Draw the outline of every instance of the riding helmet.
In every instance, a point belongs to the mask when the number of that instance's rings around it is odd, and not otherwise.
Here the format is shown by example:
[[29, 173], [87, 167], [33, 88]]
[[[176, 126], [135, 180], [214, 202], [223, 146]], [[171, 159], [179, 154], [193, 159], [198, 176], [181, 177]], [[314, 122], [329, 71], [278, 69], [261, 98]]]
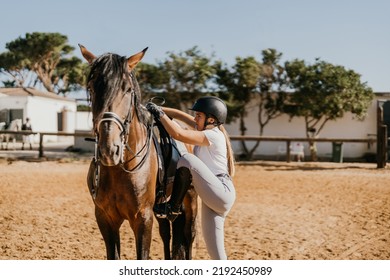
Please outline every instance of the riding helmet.
[[222, 124], [225, 123], [227, 115], [227, 107], [224, 101], [217, 97], [211, 96], [207, 96], [197, 99], [196, 101], [190, 110], [201, 112], [205, 113], [207, 115], [211, 115], [217, 119], [218, 124]]

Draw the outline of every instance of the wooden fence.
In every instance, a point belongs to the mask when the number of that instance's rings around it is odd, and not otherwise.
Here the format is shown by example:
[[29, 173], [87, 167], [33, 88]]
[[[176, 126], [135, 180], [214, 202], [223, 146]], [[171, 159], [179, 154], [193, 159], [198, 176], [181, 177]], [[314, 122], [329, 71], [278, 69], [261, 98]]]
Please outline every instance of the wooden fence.
[[244, 136], [230, 136], [231, 141], [262, 141], [281, 142], [285, 142], [286, 146], [286, 161], [289, 162], [291, 161], [291, 153], [292, 155], [291, 146], [291, 142], [324, 142], [337, 143], [341, 144], [346, 142], [357, 143], [366, 143], [369, 145], [373, 144], [378, 140], [374, 139], [367, 139], [345, 138], [314, 138], [292, 137], [268, 136], [251, 136], [248, 135]]
[[39, 136], [39, 156], [40, 158], [44, 157], [44, 142], [43, 140], [44, 136], [62, 136], [79, 137], [83, 137], [87, 138], [90, 137], [94, 137], [92, 134], [88, 133], [77, 133], [57, 132], [41, 132], [21, 131], [0, 131], [0, 134], [4, 134], [23, 135], [34, 135], [38, 134]]
[[[230, 136], [231, 141], [260, 141], [283, 142], [286, 144], [286, 161], [289, 162], [291, 161], [291, 142], [319, 142], [342, 143], [348, 142], [355, 143], [367, 143], [369, 146], [378, 141], [375, 139], [364, 139], [342, 138], [309, 138], [291, 137], [269, 136]], [[39, 132], [17, 131], [0, 131], [0, 134], [11, 134], [20, 135], [39, 134], [39, 157], [44, 157], [44, 143], [43, 138], [46, 136], [61, 136], [82, 137], [89, 138], [94, 136], [89, 133], [78, 133], [56, 132]]]

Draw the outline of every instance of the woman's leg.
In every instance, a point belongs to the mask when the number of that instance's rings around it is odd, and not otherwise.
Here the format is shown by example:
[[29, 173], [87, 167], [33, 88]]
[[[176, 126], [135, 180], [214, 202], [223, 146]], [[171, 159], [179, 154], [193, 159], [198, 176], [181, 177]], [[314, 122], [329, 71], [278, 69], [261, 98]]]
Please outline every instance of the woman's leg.
[[224, 227], [225, 217], [219, 215], [208, 207], [208, 206], [202, 203], [202, 217], [201, 221], [202, 227], [202, 231], [208, 253], [211, 259], [216, 260], [226, 260], [227, 256], [225, 251], [224, 240]]
[[202, 201], [202, 217], [201, 221], [203, 234], [209, 255], [213, 259], [219, 259], [223, 260], [227, 258], [224, 245], [224, 226], [225, 218], [232, 206], [235, 200], [235, 190], [233, 184], [230, 180], [224, 178], [220, 179], [214, 175], [206, 165], [198, 158], [191, 154], [186, 154], [178, 161], [178, 168], [187, 168], [190, 170], [192, 177], [192, 183], [195, 189]]
[[230, 180], [222, 179], [221, 180], [213, 174], [207, 166], [198, 158], [192, 154], [184, 154], [179, 160], [177, 168], [184, 167], [188, 168], [190, 170], [192, 177], [192, 183], [197, 193], [205, 204], [211, 209], [220, 215], [225, 216], [230, 210], [235, 200], [235, 190], [233, 184]]

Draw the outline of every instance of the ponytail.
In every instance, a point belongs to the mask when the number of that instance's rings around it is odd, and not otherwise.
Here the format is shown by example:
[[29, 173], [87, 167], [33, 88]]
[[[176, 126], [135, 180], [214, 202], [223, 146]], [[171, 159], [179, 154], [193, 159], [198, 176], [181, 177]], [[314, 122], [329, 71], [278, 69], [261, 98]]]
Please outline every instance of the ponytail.
[[227, 154], [228, 170], [230, 176], [233, 177], [234, 177], [235, 173], [235, 164], [234, 155], [231, 144], [229, 135], [223, 125], [218, 125], [219, 128], [223, 133], [225, 137], [227, 150]]

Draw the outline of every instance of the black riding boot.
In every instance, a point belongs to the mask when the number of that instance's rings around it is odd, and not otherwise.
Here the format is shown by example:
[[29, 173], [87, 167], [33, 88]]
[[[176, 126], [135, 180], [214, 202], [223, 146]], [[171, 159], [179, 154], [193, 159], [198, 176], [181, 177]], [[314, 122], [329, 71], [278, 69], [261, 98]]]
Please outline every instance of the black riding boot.
[[[189, 169], [185, 167], [181, 167], [176, 170], [171, 197], [169, 201], [163, 205], [157, 205], [157, 209], [166, 209], [166, 218], [172, 222], [175, 220], [180, 213], [180, 209], [186, 193], [189, 188], [191, 184], [191, 174]], [[162, 213], [159, 213], [161, 218], [163, 216]]]

